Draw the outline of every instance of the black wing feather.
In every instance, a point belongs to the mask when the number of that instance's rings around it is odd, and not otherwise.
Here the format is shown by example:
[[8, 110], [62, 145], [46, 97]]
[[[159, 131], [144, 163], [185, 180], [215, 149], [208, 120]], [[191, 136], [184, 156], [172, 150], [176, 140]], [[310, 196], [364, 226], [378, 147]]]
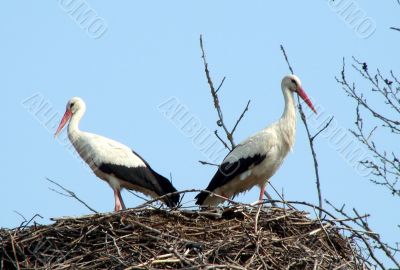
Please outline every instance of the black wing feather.
[[[260, 164], [266, 157], [267, 155], [257, 154], [250, 157], [242, 158], [232, 163], [227, 162], [222, 164], [210, 182], [206, 190], [211, 192], [220, 187], [226, 184], [237, 176], [243, 173], [248, 170], [252, 166]], [[196, 202], [197, 205], [202, 205], [205, 200], [210, 194], [204, 191], [199, 193], [196, 197], [197, 201]]]
[[[156, 193], [157, 195], [162, 196], [166, 194], [175, 192], [177, 191], [173, 186], [171, 182], [167, 179], [153, 170], [147, 162], [139, 155], [133, 151], [132, 152], [136, 155], [144, 162], [146, 166], [133, 167], [129, 167], [121, 165], [112, 164], [104, 163], [99, 166], [99, 170], [105, 173], [114, 175], [118, 178], [125, 181], [141, 187], [152, 191]], [[180, 198], [179, 194], [174, 194], [166, 197], [164, 201], [169, 207], [176, 206], [178, 203]], [[159, 186], [155, 186], [154, 182], [157, 182]]]

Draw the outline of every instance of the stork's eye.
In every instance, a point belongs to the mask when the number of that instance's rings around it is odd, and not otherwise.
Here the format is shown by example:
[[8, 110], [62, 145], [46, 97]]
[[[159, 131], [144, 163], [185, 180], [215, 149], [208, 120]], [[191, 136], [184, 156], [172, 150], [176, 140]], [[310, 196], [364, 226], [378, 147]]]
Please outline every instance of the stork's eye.
[[70, 108], [71, 110], [74, 105], [74, 103], [72, 103], [70, 104]]
[[291, 79], [291, 82], [295, 84], [296, 86], [297, 84], [297, 82], [293, 79]]

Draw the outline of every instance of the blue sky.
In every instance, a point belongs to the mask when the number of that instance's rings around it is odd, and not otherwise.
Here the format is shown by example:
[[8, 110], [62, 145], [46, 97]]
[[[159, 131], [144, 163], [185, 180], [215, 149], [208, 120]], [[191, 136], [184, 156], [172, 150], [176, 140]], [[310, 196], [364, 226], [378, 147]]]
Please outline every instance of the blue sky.
[[[0, 6], [0, 32], [2, 41], [0, 48], [0, 88], [3, 93], [1, 112], [2, 131], [0, 136], [2, 176], [2, 193], [0, 197], [0, 227], [17, 227], [22, 220], [14, 211], [18, 211], [28, 218], [37, 213], [45, 217], [38, 222], [47, 223], [51, 217], [87, 214], [88, 210], [75, 201], [61, 196], [49, 190], [48, 177], [71, 189], [98, 211], [104, 212], [113, 210], [113, 192], [107, 185], [95, 177], [63, 144], [53, 139], [54, 125], [44, 125], [50, 117], [26, 105], [26, 100], [35, 95], [48, 103], [49, 113], [58, 113], [59, 117], [51, 122], [58, 123], [69, 98], [80, 95], [87, 103], [87, 112], [81, 124], [81, 129], [109, 137], [129, 145], [139, 153], [158, 171], [167, 176], [171, 173], [176, 189], [205, 188], [214, 172], [214, 168], [200, 165], [198, 159], [207, 159], [207, 155], [175, 124], [160, 110], [159, 105], [175, 97], [188, 113], [200, 121], [203, 128], [214, 131], [216, 119], [200, 56], [199, 35], [203, 34], [209, 64], [215, 84], [227, 77], [220, 96], [227, 123], [232, 126], [248, 100], [252, 100], [249, 111], [236, 133], [236, 142], [240, 141], [279, 118], [283, 109], [283, 99], [280, 89], [281, 78], [288, 73], [287, 65], [282, 57], [279, 46], [284, 45], [295, 70], [308, 94], [324, 113], [335, 117], [335, 125], [346, 130], [352, 127], [354, 120], [354, 103], [347, 97], [334, 80], [334, 76], [339, 74], [343, 56], [349, 60], [353, 55], [368, 62], [371, 68], [380, 67], [384, 73], [391, 69], [400, 74], [400, 63], [397, 58], [400, 34], [388, 28], [400, 25], [398, 18], [400, 7], [394, 0], [377, 3], [359, 0], [354, 2], [377, 28], [366, 38], [345, 21], [343, 16], [325, 0], [313, 1], [253, 1], [249, 2], [229, 1], [145, 1], [120, 1], [116, 5], [105, 1], [75, 1], [86, 4], [95, 14], [106, 31], [99, 36], [82, 26], [65, 7], [70, 0], [45, 3], [30, 1], [1, 1]], [[398, 212], [399, 201], [391, 197], [388, 192], [373, 185], [345, 160], [327, 135], [317, 140], [323, 196], [338, 205], [345, 204], [371, 214], [370, 224], [388, 241], [395, 241], [392, 235], [400, 235], [396, 225], [400, 219]], [[317, 202], [312, 162], [304, 127], [299, 120], [296, 145], [279, 171], [272, 179], [272, 183], [287, 199]], [[238, 200], [248, 202], [256, 201], [259, 189], [255, 188]], [[128, 207], [138, 205], [142, 201], [125, 192], [123, 196]], [[312, 131], [321, 123], [313, 116]]]

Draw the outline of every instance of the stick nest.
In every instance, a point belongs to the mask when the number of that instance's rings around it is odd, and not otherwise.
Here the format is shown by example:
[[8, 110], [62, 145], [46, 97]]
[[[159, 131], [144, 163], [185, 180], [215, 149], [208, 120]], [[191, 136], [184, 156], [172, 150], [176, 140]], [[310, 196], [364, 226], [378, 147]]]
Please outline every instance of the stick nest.
[[69, 218], [56, 219], [54, 224], [45, 226], [36, 224], [29, 227], [22, 227], [11, 230], [0, 230], [1, 249], [0, 254], [0, 269], [357, 269], [357, 255], [351, 241], [339, 233], [333, 222], [309, 219], [306, 212], [281, 208], [263, 208], [259, 217], [257, 234], [254, 229], [256, 208], [240, 206], [232, 208], [226, 208], [218, 212], [210, 211], [168, 210], [143, 208], [139, 209], [131, 209], [121, 213], [99, 214], [77, 218]]

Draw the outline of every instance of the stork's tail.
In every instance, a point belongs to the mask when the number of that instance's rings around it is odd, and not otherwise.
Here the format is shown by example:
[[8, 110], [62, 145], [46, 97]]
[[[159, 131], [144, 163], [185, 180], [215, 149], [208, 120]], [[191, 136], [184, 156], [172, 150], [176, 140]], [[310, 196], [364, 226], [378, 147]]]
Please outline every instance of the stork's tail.
[[[152, 170], [152, 171], [154, 175], [157, 179], [160, 185], [161, 189], [161, 190], [158, 195], [161, 196], [171, 193], [174, 193], [178, 191], [176, 189], [169, 180], [163, 176]], [[174, 207], [178, 205], [180, 200], [180, 195], [178, 194], [172, 194], [163, 198], [163, 202], [170, 208]]]
[[197, 199], [195, 204], [201, 206], [203, 206], [204, 202], [210, 194], [208, 192], [202, 191], [194, 198]]

